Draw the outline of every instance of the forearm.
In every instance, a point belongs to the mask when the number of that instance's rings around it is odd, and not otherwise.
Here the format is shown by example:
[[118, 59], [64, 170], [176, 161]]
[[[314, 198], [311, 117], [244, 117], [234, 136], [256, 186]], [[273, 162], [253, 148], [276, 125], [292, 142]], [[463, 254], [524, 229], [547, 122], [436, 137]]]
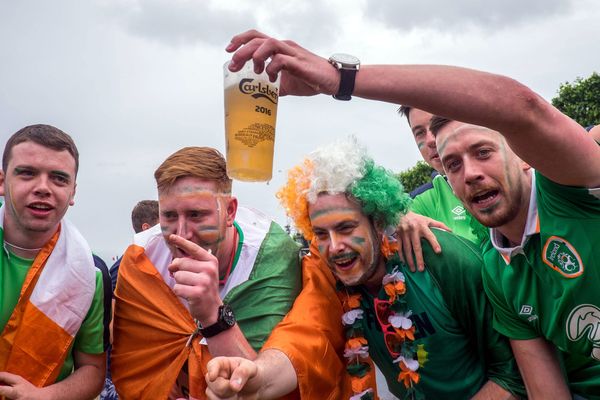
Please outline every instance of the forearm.
[[489, 379], [481, 388], [472, 398], [472, 400], [515, 400], [520, 398], [515, 396], [494, 382]]
[[48, 386], [43, 389], [43, 398], [51, 400], [85, 400], [95, 398], [101, 391], [103, 386], [105, 375], [105, 367], [101, 367], [96, 365], [85, 365], [78, 368], [69, 376], [63, 380], [52, 385]]
[[[355, 96], [411, 106], [458, 121], [483, 126], [499, 132], [505, 137], [511, 149], [522, 159], [549, 178], [564, 185], [594, 187], [600, 185], [600, 151], [580, 125], [562, 113], [526, 86], [508, 77], [465, 68], [434, 65], [421, 66], [409, 65], [367, 65], [360, 69], [356, 77]], [[566, 166], [552, 154], [559, 154], [574, 161]]]
[[511, 340], [511, 344], [515, 358], [518, 364], [527, 392], [529, 398], [533, 400], [550, 398], [560, 400], [565, 399], [571, 399], [571, 395], [567, 386], [556, 355], [554, 346], [542, 338], [537, 338], [528, 340]]
[[235, 326], [215, 336], [206, 339], [210, 354], [215, 357], [217, 356], [240, 357], [252, 360], [256, 358], [257, 354], [246, 339], [237, 323]]
[[292, 363], [284, 353], [275, 349], [268, 349], [260, 353], [256, 361], [258, 372], [257, 376], [261, 385], [258, 391], [258, 398], [267, 400], [281, 397], [293, 391], [298, 385], [297, 375]]
[[[527, 87], [508, 77], [459, 67], [436, 65], [364, 65], [357, 75], [354, 94], [359, 97], [399, 104], [405, 104], [456, 120], [486, 126], [499, 131], [517, 131], [525, 129], [515, 125], [517, 120], [521, 125], [529, 124], [534, 125], [540, 118], [539, 113], [547, 108], [539, 105], [548, 104]], [[505, 117], [510, 114], [510, 118]]]

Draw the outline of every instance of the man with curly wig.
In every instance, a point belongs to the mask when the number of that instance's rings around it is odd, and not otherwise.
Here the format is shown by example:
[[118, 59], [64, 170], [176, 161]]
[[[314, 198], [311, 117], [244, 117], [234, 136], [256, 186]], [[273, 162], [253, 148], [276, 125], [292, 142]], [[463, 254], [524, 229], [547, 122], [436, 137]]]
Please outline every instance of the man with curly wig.
[[316, 150], [301, 164], [290, 171], [287, 184], [278, 194], [285, 209], [298, 228], [312, 244], [311, 253], [303, 259], [303, 289], [290, 312], [276, 328], [254, 362], [239, 358], [217, 358], [208, 365], [208, 398], [228, 398], [235, 395], [256, 396], [262, 399], [275, 398], [294, 391], [293, 395], [309, 399], [376, 399], [376, 391], [371, 378], [372, 360], [384, 374], [391, 392], [400, 398], [471, 398], [508, 399], [525, 393], [507, 340], [492, 329], [491, 310], [483, 291], [481, 280], [482, 259], [470, 241], [437, 229], [436, 237], [445, 250], [443, 254], [436, 254], [427, 242], [423, 241], [424, 257], [428, 267], [424, 273], [409, 273], [408, 266], [400, 261], [394, 239], [388, 236], [407, 209], [410, 200], [393, 174], [373, 162], [355, 139], [349, 139]]

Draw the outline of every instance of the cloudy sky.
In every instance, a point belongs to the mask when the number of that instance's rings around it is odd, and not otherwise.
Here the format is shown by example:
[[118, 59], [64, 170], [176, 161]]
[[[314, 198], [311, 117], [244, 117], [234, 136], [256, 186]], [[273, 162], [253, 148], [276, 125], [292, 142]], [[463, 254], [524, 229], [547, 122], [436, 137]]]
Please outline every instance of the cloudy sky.
[[[340, 51], [358, 56], [363, 63], [426, 63], [459, 65], [509, 75], [519, 80], [550, 100], [561, 83], [600, 70], [600, 2], [593, 0], [508, 0], [491, 2], [475, 0], [322, 0], [221, 1], [195, 0], [86, 0], [20, 1], [0, 0], [0, 150], [9, 136], [23, 126], [42, 122], [55, 125], [73, 136], [82, 154], [76, 202], [67, 215], [85, 235], [93, 249], [110, 263], [112, 257], [121, 253], [131, 241], [130, 211], [140, 199], [157, 199], [153, 171], [168, 155], [182, 147], [192, 145], [212, 146], [224, 152], [222, 66], [227, 59], [224, 49], [232, 35], [254, 27], [279, 38], [289, 38], [325, 57]], [[283, 225], [287, 222], [273, 194], [282, 185], [286, 170], [317, 146], [338, 137], [352, 133], [365, 143], [376, 160], [396, 172], [412, 166], [419, 158], [405, 121], [397, 116], [393, 105], [356, 99], [347, 104], [324, 96], [317, 98], [282, 98], [279, 105], [274, 176], [269, 184], [234, 183], [234, 191], [243, 204], [262, 209]]]

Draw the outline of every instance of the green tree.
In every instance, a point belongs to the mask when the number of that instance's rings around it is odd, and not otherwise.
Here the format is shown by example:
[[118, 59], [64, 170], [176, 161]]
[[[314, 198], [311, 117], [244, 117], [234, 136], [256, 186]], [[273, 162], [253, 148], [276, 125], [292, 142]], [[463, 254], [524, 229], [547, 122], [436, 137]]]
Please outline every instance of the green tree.
[[572, 83], [566, 82], [560, 85], [557, 96], [552, 99], [552, 104], [560, 110], [583, 126], [595, 125], [600, 123], [600, 75], [594, 71], [591, 76], [585, 79], [578, 77]]
[[430, 181], [431, 181], [431, 174], [435, 170], [424, 161], [418, 161], [416, 165], [408, 169], [397, 174], [398, 179], [400, 180], [406, 192], [410, 192], [421, 185]]

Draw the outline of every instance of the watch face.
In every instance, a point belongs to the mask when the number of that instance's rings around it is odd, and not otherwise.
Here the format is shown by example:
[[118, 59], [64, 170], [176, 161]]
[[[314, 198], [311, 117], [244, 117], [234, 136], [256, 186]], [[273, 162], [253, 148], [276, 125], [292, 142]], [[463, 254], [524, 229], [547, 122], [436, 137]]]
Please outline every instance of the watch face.
[[229, 305], [224, 305], [222, 311], [222, 320], [229, 326], [231, 326], [235, 325], [236, 321], [233, 311]]
[[360, 64], [360, 62], [358, 58], [354, 56], [342, 53], [336, 53], [338, 54], [334, 54], [329, 58], [332, 60], [339, 63], [343, 66], [356, 66]]

